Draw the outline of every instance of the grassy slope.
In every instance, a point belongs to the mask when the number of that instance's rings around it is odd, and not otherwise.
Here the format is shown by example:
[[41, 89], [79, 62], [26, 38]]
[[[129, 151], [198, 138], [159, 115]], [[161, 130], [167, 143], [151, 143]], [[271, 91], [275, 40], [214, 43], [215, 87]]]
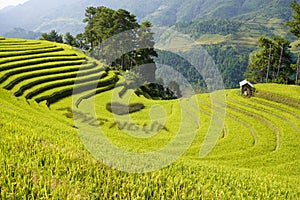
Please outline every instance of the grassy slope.
[[[95, 159], [86, 149], [79, 137], [72, 118], [67, 108], [72, 108], [72, 96], [65, 98], [51, 105], [49, 110], [44, 103], [38, 104], [33, 100], [26, 100], [22, 97], [17, 98], [13, 96], [11, 91], [0, 89], [0, 131], [1, 135], [0, 144], [0, 194], [1, 198], [55, 198], [88, 199], [92, 197], [99, 198], [164, 198], [233, 198], [265, 199], [270, 198], [295, 199], [300, 198], [299, 178], [300, 174], [300, 135], [299, 131], [300, 123], [300, 109], [299, 100], [300, 88], [295, 86], [269, 85], [257, 85], [258, 92], [254, 98], [246, 99], [239, 96], [237, 90], [226, 90], [227, 104], [227, 113], [224, 130], [212, 152], [203, 159], [198, 158], [198, 154], [211, 120], [211, 101], [208, 94], [196, 95], [200, 109], [200, 118], [201, 126], [193, 143], [180, 160], [159, 171], [141, 174], [132, 174], [111, 169]], [[168, 134], [164, 131], [148, 139], [140, 139], [129, 136], [117, 128], [110, 128], [110, 124], [114, 122], [114, 116], [105, 110], [106, 103], [116, 99], [114, 92], [119, 88], [96, 95], [96, 115], [107, 122], [102, 127], [111, 141], [125, 149], [137, 152], [146, 152], [164, 147], [176, 133], [180, 114], [179, 101], [152, 101], [132, 95], [130, 102], [143, 102], [147, 108], [131, 115], [134, 121], [140, 124], [150, 123], [149, 114], [153, 105], [158, 104], [163, 106], [168, 117], [165, 126], [169, 129]], [[93, 99], [88, 99], [81, 102], [82, 107], [91, 105]]]

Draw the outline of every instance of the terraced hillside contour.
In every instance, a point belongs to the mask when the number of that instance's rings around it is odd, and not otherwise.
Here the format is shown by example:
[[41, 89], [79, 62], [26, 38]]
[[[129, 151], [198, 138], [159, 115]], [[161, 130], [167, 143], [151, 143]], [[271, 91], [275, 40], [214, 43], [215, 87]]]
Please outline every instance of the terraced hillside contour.
[[117, 78], [116, 74], [112, 72], [107, 72], [104, 65], [84, 56], [82, 53], [74, 51], [70, 46], [44, 41], [35, 41], [16, 39], [7, 39], [2, 37], [0, 40], [0, 83], [3, 88], [12, 91], [16, 97], [24, 97], [27, 99], [33, 99], [39, 103], [45, 101], [48, 106], [64, 98], [72, 95], [74, 90], [83, 93], [87, 93], [95, 87], [94, 85], [98, 85], [97, 90], [105, 91], [113, 88]]
[[[135, 124], [124, 123], [127, 116], [116, 117], [105, 108], [121, 87], [114, 87], [118, 77], [111, 71], [105, 70], [105, 66], [64, 45], [43, 41], [35, 41], [0, 38], [0, 199], [163, 199], [300, 199], [300, 87], [274, 84], [256, 84], [257, 92], [253, 98], [245, 98], [239, 95], [239, 89], [226, 90], [226, 117], [216, 145], [206, 157], [200, 158], [199, 153], [211, 124], [215, 120], [222, 120], [217, 111], [224, 107], [224, 102], [220, 102], [216, 98], [214, 107], [210, 94], [197, 94], [190, 99], [186, 98], [167, 101], [155, 101], [136, 96], [133, 90], [128, 90], [124, 96], [131, 96], [130, 103], [143, 103], [145, 109], [129, 114]], [[132, 152], [145, 153], [162, 149], [175, 137], [181, 125], [188, 131], [187, 123], [182, 124], [182, 106], [190, 111], [190, 116], [198, 117], [199, 123], [195, 124], [196, 134], [192, 143], [179, 160], [160, 170], [149, 173], [133, 174], [112, 169], [94, 157], [83, 143], [73, 121], [78, 117], [84, 123], [95, 123], [91, 117], [78, 112], [77, 108], [72, 106], [72, 93], [74, 88], [78, 88], [78, 109], [86, 106], [95, 105], [97, 121], [112, 143], [121, 148]], [[160, 122], [164, 127], [151, 137], [139, 138], [131, 136], [132, 127], [141, 126], [148, 137]], [[96, 92], [95, 99], [89, 98]], [[96, 83], [99, 88], [91, 88]], [[140, 163], [132, 163], [133, 167]], [[212, 117], [214, 111], [217, 116]], [[184, 141], [185, 135], [180, 138]], [[153, 115], [154, 120], [148, 115]], [[167, 117], [161, 117], [164, 113]]]

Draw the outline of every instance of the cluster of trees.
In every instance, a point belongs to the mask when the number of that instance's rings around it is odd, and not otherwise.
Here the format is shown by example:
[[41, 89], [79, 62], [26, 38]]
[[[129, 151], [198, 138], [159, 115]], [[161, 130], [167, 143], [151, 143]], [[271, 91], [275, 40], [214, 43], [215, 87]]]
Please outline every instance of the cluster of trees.
[[[79, 34], [75, 37], [68, 33], [64, 35], [58, 34], [54, 29], [49, 33], [42, 34], [42, 39], [55, 42], [63, 43], [86, 50], [93, 57], [107, 62], [107, 64], [115, 70], [119, 70], [124, 76], [127, 81], [124, 85], [124, 89], [118, 94], [121, 96], [129, 89], [136, 89], [136, 93], [139, 95], [143, 95], [148, 98], [161, 99], [173, 99], [179, 97], [182, 95], [178, 84], [173, 81], [165, 88], [163, 81], [160, 82], [155, 80], [156, 64], [155, 66], [154, 58], [158, 56], [157, 52], [154, 49], [154, 41], [153, 34], [150, 29], [152, 26], [150, 22], [146, 21], [139, 24], [137, 21], [136, 16], [127, 11], [122, 9], [114, 10], [102, 6], [100, 7], [88, 7], [86, 10], [84, 22], [87, 24], [83, 33]], [[137, 85], [143, 85], [137, 89]], [[132, 70], [131, 72], [127, 72], [127, 70]]]
[[79, 34], [75, 37], [68, 32], [64, 35], [63, 34], [59, 34], [56, 30], [52, 30], [48, 33], [44, 33], [42, 34], [40, 39], [49, 41], [53, 42], [64, 43], [78, 48], [85, 49], [86, 46], [82, 43], [83, 37], [82, 39], [82, 34]]
[[[194, 39], [198, 39], [201, 35], [206, 34], [217, 34], [225, 36], [230, 34], [231, 40], [222, 42], [218, 44], [203, 45], [203, 46], [215, 62], [223, 78], [224, 83], [226, 88], [234, 88], [238, 87], [238, 83], [244, 78], [244, 74], [248, 66], [249, 59], [249, 55], [256, 47], [251, 44], [237, 44], [231, 41], [232, 40], [239, 40], [241, 36], [246, 34], [247, 36], [251, 37], [260, 33], [269, 36], [273, 36], [271, 29], [262, 25], [252, 23], [246, 24], [238, 21], [217, 19], [212, 19], [203, 21], [180, 22], [175, 25], [176, 30], [191, 35]], [[191, 73], [192, 78], [191, 82], [194, 84], [199, 84], [198, 81], [193, 81], [197, 79], [200, 80], [198, 74]], [[203, 88], [203, 85], [200, 86]]]
[[176, 24], [175, 23], [175, 28], [180, 32], [193, 35], [196, 34], [195, 37], [197, 37], [201, 34], [207, 34], [205, 33], [214, 34], [227, 35], [236, 33], [242, 24], [242, 22], [234, 21], [230, 20], [212, 19], [209, 20], [202, 21], [180, 22]]
[[[224, 44], [216, 44], [214, 45], [203, 45], [204, 48], [213, 59], [219, 70], [223, 78], [224, 84], [226, 88], [233, 88], [238, 87], [238, 83], [244, 78], [243, 75], [247, 68], [249, 53], [254, 49], [244, 46], [228, 46]], [[158, 57], [154, 59], [157, 64], [161, 64], [171, 66], [176, 70], [180, 72], [185, 78], [193, 87], [196, 92], [207, 92], [207, 86], [203, 78], [195, 68], [186, 60], [178, 55], [171, 52], [158, 50], [157, 49]], [[174, 76], [169, 74], [168, 76]]]
[[[102, 6], [100, 7], [89, 7], [86, 9], [84, 21], [86, 24], [84, 32], [79, 34], [74, 37], [70, 33], [66, 33], [64, 36], [53, 30], [49, 33], [43, 33], [41, 39], [55, 42], [64, 43], [85, 50], [90, 53], [90, 56], [107, 61], [107, 64], [118, 70], [125, 71], [144, 64], [154, 63], [152, 65], [148, 65], [147, 69], [139, 70], [138, 72], [145, 81], [153, 81], [155, 78], [155, 65], [153, 59], [157, 54], [154, 48], [154, 43], [153, 34], [150, 30], [152, 24], [148, 21], [142, 22], [140, 25], [137, 21], [136, 16], [124, 9], [115, 10]], [[142, 46], [146, 46], [148, 48], [139, 48]], [[104, 43], [109, 40], [110, 44]]]
[[222, 44], [216, 44], [214, 45], [204, 45], [205, 48], [209, 54], [213, 59], [219, 70], [223, 78], [223, 83], [224, 81], [225, 88], [234, 88], [238, 87], [238, 83], [243, 79], [243, 74], [247, 68], [248, 62], [249, 61], [248, 56], [251, 51], [254, 49], [245, 45], [237, 46]]
[[[87, 8], [84, 21], [87, 23], [83, 37], [88, 44], [89, 48], [92, 52], [92, 56], [100, 59], [112, 57], [117, 59], [109, 60], [113, 63], [107, 63], [124, 71], [131, 69], [135, 66], [139, 66], [145, 64], [154, 63], [152, 57], [158, 56], [157, 55], [154, 49], [154, 44], [153, 33], [151, 33], [150, 29], [152, 25], [150, 22], [146, 21], [139, 24], [137, 21], [136, 16], [125, 10], [121, 9], [117, 10], [113, 10], [102, 6], [97, 8], [91, 7]], [[148, 72], [154, 74], [150, 79], [154, 79], [154, 75], [155, 70], [153, 65], [151, 70]], [[101, 44], [109, 39], [110, 44], [103, 47]], [[114, 37], [114, 42], [112, 37]]]
[[136, 90], [135, 92], [138, 96], [142, 95], [146, 97], [146, 98], [158, 100], [169, 100], [178, 98], [182, 97], [181, 95], [181, 91], [177, 82], [173, 81], [172, 83], [171, 81], [168, 87], [164, 87], [164, 84], [150, 83], [145, 84]]
[[250, 54], [250, 58], [248, 68], [245, 73], [245, 77], [250, 81], [258, 83], [267, 82], [285, 83], [287, 84], [292, 82], [290, 75], [294, 73], [294, 68], [293, 61], [294, 63], [293, 55], [289, 49], [290, 47], [290, 42], [284, 38], [276, 36], [271, 38], [265, 37], [263, 36], [259, 38], [259, 45], [260, 49], [254, 53]]
[[[295, 1], [291, 3], [291, 6], [294, 12], [293, 19], [295, 20], [287, 22], [287, 26], [291, 27], [290, 28], [290, 32], [296, 36], [298, 40], [299, 38], [300, 40], [300, 4], [297, 4], [296, 0], [293, 0]], [[300, 52], [299, 50], [298, 57], [298, 58], [296, 66], [296, 73], [295, 84], [298, 85], [299, 83], [300, 64]]]
[[[271, 38], [267, 37], [259, 37], [259, 50], [251, 54], [250, 53], [250, 58], [248, 68], [245, 73], [245, 77], [249, 79], [250, 81], [262, 83], [263, 82], [272, 82], [289, 84], [294, 83], [297, 85], [299, 84], [300, 58], [300, 51], [298, 57], [298, 62], [294, 55], [290, 50], [291, 46], [291, 42], [281, 37], [276, 36]], [[295, 35], [299, 40], [300, 36], [300, 5], [295, 0], [290, 4], [294, 12], [293, 21], [289, 21], [286, 25], [290, 28], [290, 32]]]
[[[107, 64], [120, 71], [126, 71], [147, 63], [147, 67], [139, 67], [136, 71], [142, 81], [155, 82], [156, 63], [173, 66], [176, 70], [181, 72], [188, 81], [200, 92], [206, 90], [206, 85], [203, 79], [188, 62], [173, 53], [164, 51], [155, 51], [153, 35], [150, 30], [152, 25], [148, 21], [140, 23], [137, 22], [136, 16], [123, 9], [115, 10], [103, 7], [87, 7], [84, 21], [86, 24], [85, 31], [73, 37], [69, 32], [64, 35], [60, 35], [54, 30], [49, 33], [44, 33], [41, 39], [64, 43], [86, 50], [94, 57], [108, 61]], [[245, 77], [251, 81], [256, 82], [299, 83], [300, 63], [300, 51], [297, 59], [290, 49], [291, 42], [281, 37], [265, 34], [269, 37], [264, 36], [259, 38], [258, 50], [252, 52], [255, 46], [235, 45], [230, 44], [204, 45], [205, 48], [215, 61], [223, 77], [226, 88], [231, 88], [236, 87], [239, 81]], [[234, 34], [243, 26], [243, 30], [252, 29], [252, 25], [244, 25], [240, 22], [216, 19], [210, 20], [177, 23], [175, 26], [178, 31], [186, 33], [196, 37], [204, 33], [225, 35]], [[291, 5], [294, 11], [294, 20], [286, 24], [290, 27], [290, 32], [300, 39], [300, 6], [294, 1]], [[259, 26], [254, 28], [262, 33], [270, 33], [263, 27]], [[114, 38], [109, 47], [103, 45], [109, 39]], [[121, 34], [121, 38], [115, 37]], [[147, 48], [142, 48], [146, 44]]]
[[[192, 85], [194, 90], [198, 92], [208, 91], [204, 80], [197, 70], [185, 59], [178, 55], [174, 53], [169, 51], [157, 50], [158, 55], [159, 56], [155, 58], [155, 63], [170, 66], [176, 71], [180, 72], [183, 77]], [[168, 70], [167, 74], [162, 74], [164, 77], [164, 81], [167, 83], [161, 83], [163, 84], [167, 84], [169, 88], [175, 89], [172, 91], [177, 91], [176, 87], [178, 86], [171, 81], [173, 80], [168, 80], [168, 77], [172, 78], [172, 79], [176, 77], [176, 74], [171, 74]], [[164, 72], [160, 71], [158, 72], [162, 73]], [[160, 66], [159, 64], [158, 67]]]

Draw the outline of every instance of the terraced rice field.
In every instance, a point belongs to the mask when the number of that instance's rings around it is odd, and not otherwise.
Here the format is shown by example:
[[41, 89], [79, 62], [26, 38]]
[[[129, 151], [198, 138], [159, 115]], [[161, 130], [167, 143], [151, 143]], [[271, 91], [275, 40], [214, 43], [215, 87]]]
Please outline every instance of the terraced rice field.
[[[4, 89], [11, 90], [16, 97], [24, 97], [27, 99], [33, 99], [39, 102], [46, 101], [48, 106], [72, 94], [74, 86], [82, 89], [81, 92], [87, 92], [91, 84], [99, 81], [100, 78], [109, 77], [102, 81], [101, 87], [112, 85], [117, 80], [117, 76], [113, 72], [107, 73], [104, 65], [86, 57], [82, 53], [72, 50], [72, 48], [65, 45], [52, 43], [45, 41], [29, 41], [17, 39], [2, 39], [0, 42], [0, 78], [0, 83]], [[78, 82], [75, 84], [75, 79]]]
[[[253, 98], [240, 97], [238, 90], [226, 90], [226, 116], [215, 146], [206, 157], [200, 159], [199, 154], [211, 125], [219, 126], [214, 121], [222, 120], [217, 111], [224, 109], [224, 101], [212, 101], [211, 94], [199, 94], [189, 98], [167, 101], [155, 101], [136, 96], [131, 89], [124, 95], [124, 104], [128, 98], [130, 103], [143, 103], [146, 107], [138, 112], [130, 114], [130, 122], [127, 116], [115, 116], [106, 109], [106, 104], [117, 100], [122, 101], [117, 95], [123, 86], [117, 84], [119, 77], [112, 71], [107, 70], [103, 64], [88, 57], [68, 46], [44, 41], [34, 41], [15, 39], [0, 38], [0, 198], [25, 199], [153, 199], [300, 199], [300, 87], [271, 84], [256, 84], [257, 92]], [[162, 150], [178, 135], [178, 130], [183, 127], [179, 140], [184, 141], [191, 131], [195, 131], [195, 135], [191, 143], [180, 158], [159, 170], [142, 173], [123, 172], [109, 167], [101, 161], [96, 159], [97, 155], [86, 145], [83, 139], [85, 135], [79, 132], [82, 124], [87, 125], [95, 124], [100, 126], [106, 138], [121, 149], [139, 154]], [[176, 149], [170, 150], [169, 156], [181, 149], [180, 144]], [[139, 131], [146, 137], [135, 137], [134, 134]], [[142, 164], [137, 162], [132, 164], [132, 168]], [[91, 109], [95, 109], [94, 113], [87, 112]], [[183, 120], [188, 116], [192, 120]]]

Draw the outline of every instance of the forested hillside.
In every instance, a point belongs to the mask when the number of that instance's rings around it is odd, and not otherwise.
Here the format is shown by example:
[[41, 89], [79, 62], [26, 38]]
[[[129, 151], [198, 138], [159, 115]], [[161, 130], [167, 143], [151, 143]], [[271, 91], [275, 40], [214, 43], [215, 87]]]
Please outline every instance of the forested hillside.
[[66, 32], [77, 33], [83, 30], [83, 25], [82, 20], [85, 8], [89, 6], [106, 6], [114, 9], [118, 9], [122, 8], [128, 10], [136, 15], [141, 21], [148, 20], [155, 25], [163, 25], [167, 26], [172, 25], [178, 22], [197, 20], [203, 20], [215, 18], [222, 19], [230, 19], [261, 22], [262, 19], [265, 22], [271, 19], [288, 20], [291, 16], [292, 11], [289, 6], [292, 0], [267, 0], [263, 1], [259, 0], [173, 0], [143, 0], [134, 1], [128, 0], [121, 1], [115, 0], [104, 0], [100, 1], [94, 0], [54, 0], [41, 3], [39, 0], [30, 0], [23, 5], [7, 9], [0, 10], [0, 34], [3, 34], [15, 27], [20, 27], [29, 30], [47, 32], [52, 29], [56, 29], [60, 32]]
[[[3, 36], [10, 37], [27, 38], [38, 39], [41, 34], [35, 32], [48, 32], [54, 30], [63, 34], [68, 33], [70, 37], [79, 33], [83, 33], [87, 24], [83, 22], [85, 10], [88, 6], [98, 6], [103, 5], [113, 9], [118, 9], [120, 8], [128, 10], [137, 17], [138, 22], [149, 20], [155, 27], [156, 25], [167, 26], [171, 25], [175, 30], [191, 36], [196, 43], [203, 46], [212, 57], [218, 66], [224, 80], [225, 86], [229, 88], [237, 87], [239, 81], [244, 78], [244, 74], [248, 66], [249, 54], [257, 49], [258, 40], [261, 36], [272, 37], [279, 35], [291, 41], [294, 39], [285, 26], [286, 21], [290, 20], [292, 15], [292, 10], [290, 6], [291, 0], [268, 0], [264, 1], [258, 0], [190, 0], [134, 1], [101, 0], [101, 2], [94, 0], [66, 0], [60, 1], [56, 0], [49, 2], [41, 7], [40, 1], [34, 0], [30, 0], [23, 5], [7, 9], [0, 10], [0, 34], [6, 32]], [[188, 78], [192, 84], [199, 85], [201, 77], [195, 76], [188, 67], [188, 65], [181, 65], [181, 71], [185, 73], [190, 74]], [[175, 57], [172, 58], [164, 52], [160, 52], [160, 56], [168, 59], [162, 62], [168, 64], [173, 63], [177, 64], [182, 62]], [[79, 38], [90, 40], [82, 35]], [[13, 27], [23, 27], [13, 29]]]
[[186, 21], [177, 23], [173, 26], [175, 30], [188, 35], [194, 39], [196, 43], [202, 45], [213, 58], [219, 69], [223, 77], [225, 85], [228, 88], [238, 87], [239, 81], [243, 79], [244, 75], [249, 63], [249, 54], [258, 49], [258, 41], [261, 36], [270, 37], [276, 37], [280, 36], [289, 40], [293, 41], [295, 38], [284, 25], [283, 21], [281, 22], [269, 21], [264, 24], [253, 22], [245, 22], [237, 20], [217, 19], [210, 19], [202, 21]]

